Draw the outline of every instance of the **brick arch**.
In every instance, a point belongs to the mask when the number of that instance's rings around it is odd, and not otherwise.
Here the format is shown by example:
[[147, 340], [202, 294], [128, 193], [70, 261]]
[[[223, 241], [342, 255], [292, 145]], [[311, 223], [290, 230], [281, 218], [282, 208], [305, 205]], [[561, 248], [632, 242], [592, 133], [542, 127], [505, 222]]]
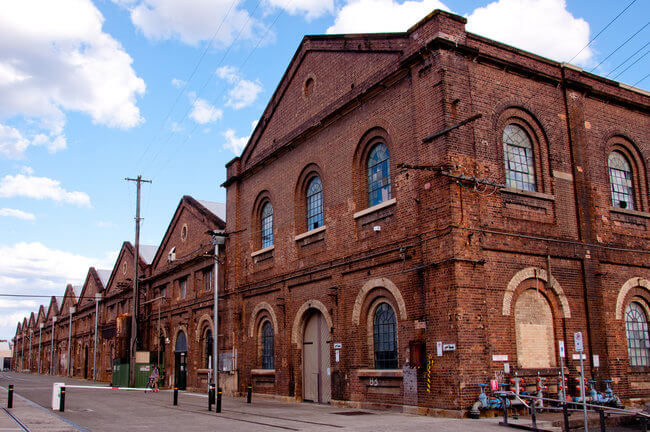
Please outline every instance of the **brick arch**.
[[174, 335], [171, 346], [172, 352], [175, 352], [175, 348], [178, 335], [182, 330], [186, 334], [186, 338], [188, 354], [190, 351], [190, 338], [188, 337], [188, 333], [187, 326], [183, 325], [179, 325], [174, 332]]
[[620, 290], [617, 298], [616, 309], [616, 319], [619, 320], [623, 319], [623, 310], [625, 306], [625, 301], [627, 296], [632, 289], [638, 287], [642, 287], [650, 292], [650, 281], [644, 278], [639, 277], [635, 277], [630, 279], [624, 283]]
[[195, 341], [199, 343], [201, 336], [203, 323], [207, 321], [209, 324], [209, 326], [212, 330], [214, 327], [213, 322], [211, 317], [207, 314], [203, 314], [199, 319], [196, 327], [195, 334]]
[[375, 278], [368, 281], [364, 284], [357, 296], [354, 306], [352, 317], [352, 322], [357, 325], [359, 325], [363, 305], [369, 293], [374, 289], [379, 288], [383, 288], [389, 291], [392, 295], [396, 303], [400, 318], [403, 320], [407, 320], [407, 314], [405, 302], [398, 288], [391, 280], [381, 277], [383, 278]]
[[297, 345], [298, 349], [302, 349], [302, 342], [301, 344], [305, 323], [307, 318], [306, 313], [309, 309], [315, 309], [321, 312], [325, 318], [330, 329], [333, 328], [333, 322], [328, 310], [324, 304], [317, 300], [308, 300], [302, 305], [296, 313], [292, 329], [292, 342]]
[[274, 330], [274, 334], [278, 334], [278, 323], [276, 315], [271, 305], [267, 302], [261, 302], [256, 305], [251, 314], [249, 325], [249, 336], [253, 337], [255, 330], [255, 325], [258, 318], [259, 314], [265, 311], [269, 313], [273, 326]]
[[[548, 283], [548, 276], [546, 270], [534, 267], [528, 267], [517, 272], [512, 278], [508, 284], [503, 298], [502, 315], [507, 316], [511, 315], [512, 302], [514, 295], [516, 289], [524, 280], [536, 278]], [[556, 295], [562, 310], [562, 316], [565, 318], [571, 318], [571, 313], [568, 300], [562, 288], [555, 278], [551, 275], [550, 287], [553, 293]]]

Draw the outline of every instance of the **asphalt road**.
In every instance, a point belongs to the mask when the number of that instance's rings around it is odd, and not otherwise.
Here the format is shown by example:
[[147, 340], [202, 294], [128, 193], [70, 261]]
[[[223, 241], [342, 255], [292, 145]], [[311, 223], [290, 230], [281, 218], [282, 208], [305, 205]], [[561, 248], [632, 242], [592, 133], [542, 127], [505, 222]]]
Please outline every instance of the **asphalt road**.
[[[142, 391], [131, 391], [66, 388], [66, 412], [61, 413], [50, 410], [53, 382], [64, 382], [69, 385], [94, 385], [86, 380], [13, 373], [0, 373], [0, 386], [5, 388], [10, 384], [14, 385], [15, 393], [47, 409], [53, 422], [62, 422], [60, 416], [68, 422], [69, 429], [56, 429], [42, 422], [40, 427], [30, 426], [33, 431], [71, 430], [116, 432], [145, 431], [172, 431], [176, 432], [197, 431], [329, 431], [372, 431], [447, 432], [456, 431], [479, 432], [504, 432], [504, 428], [497, 425], [495, 420], [463, 420], [427, 417], [380, 411], [359, 410], [303, 403], [287, 403], [257, 398], [249, 405], [241, 398], [224, 398], [222, 414], [207, 411], [207, 395], [201, 394], [180, 392], [178, 406], [172, 406], [172, 391], [146, 394]], [[32, 407], [32, 413], [47, 414], [43, 408]], [[102, 388], [107, 385], [98, 383]]]

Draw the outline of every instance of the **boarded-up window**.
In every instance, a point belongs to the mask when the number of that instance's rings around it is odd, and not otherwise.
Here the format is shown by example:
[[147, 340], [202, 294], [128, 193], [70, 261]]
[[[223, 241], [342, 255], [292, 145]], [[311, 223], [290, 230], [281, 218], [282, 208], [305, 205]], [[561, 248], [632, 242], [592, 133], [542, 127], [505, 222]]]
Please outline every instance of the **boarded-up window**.
[[552, 314], [550, 305], [543, 295], [534, 289], [528, 289], [518, 296], [515, 306], [515, 323], [518, 365], [522, 368], [547, 368], [556, 366], [555, 346]]

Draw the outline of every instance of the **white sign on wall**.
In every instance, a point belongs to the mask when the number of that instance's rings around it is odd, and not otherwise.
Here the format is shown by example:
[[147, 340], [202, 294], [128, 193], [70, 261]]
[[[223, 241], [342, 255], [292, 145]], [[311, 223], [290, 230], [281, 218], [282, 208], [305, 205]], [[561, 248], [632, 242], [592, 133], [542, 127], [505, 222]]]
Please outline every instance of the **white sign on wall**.
[[437, 354], [438, 357], [441, 357], [443, 354], [443, 343], [440, 341], [439, 340], [436, 344]]

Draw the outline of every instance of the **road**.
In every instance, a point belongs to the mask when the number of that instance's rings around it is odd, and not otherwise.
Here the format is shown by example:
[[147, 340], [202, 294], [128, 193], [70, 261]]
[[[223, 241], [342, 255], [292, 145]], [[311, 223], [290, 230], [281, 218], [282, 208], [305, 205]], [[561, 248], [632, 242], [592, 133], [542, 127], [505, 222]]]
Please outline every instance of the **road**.
[[[382, 411], [359, 410], [303, 403], [289, 403], [257, 398], [250, 405], [242, 398], [224, 398], [222, 414], [207, 411], [207, 396], [203, 394], [180, 392], [178, 406], [172, 406], [172, 391], [146, 394], [142, 391], [128, 391], [97, 389], [79, 389], [68, 387], [66, 394], [65, 413], [50, 411], [53, 382], [64, 382], [69, 385], [94, 385], [84, 380], [7, 372], [0, 374], [0, 386], [5, 389], [10, 384], [14, 384], [16, 410], [21, 410], [23, 416], [49, 416], [51, 425], [41, 419], [35, 424], [29, 424], [30, 418], [20, 418], [34, 431], [91, 431], [95, 432], [166, 431], [182, 432], [199, 431], [252, 432], [265, 431], [369, 431], [450, 432], [454, 431], [481, 432], [504, 432], [504, 428], [498, 426], [494, 420], [461, 420], [411, 415]], [[6, 391], [2, 390], [0, 400], [6, 407]], [[31, 405], [26, 399], [35, 403]]]

